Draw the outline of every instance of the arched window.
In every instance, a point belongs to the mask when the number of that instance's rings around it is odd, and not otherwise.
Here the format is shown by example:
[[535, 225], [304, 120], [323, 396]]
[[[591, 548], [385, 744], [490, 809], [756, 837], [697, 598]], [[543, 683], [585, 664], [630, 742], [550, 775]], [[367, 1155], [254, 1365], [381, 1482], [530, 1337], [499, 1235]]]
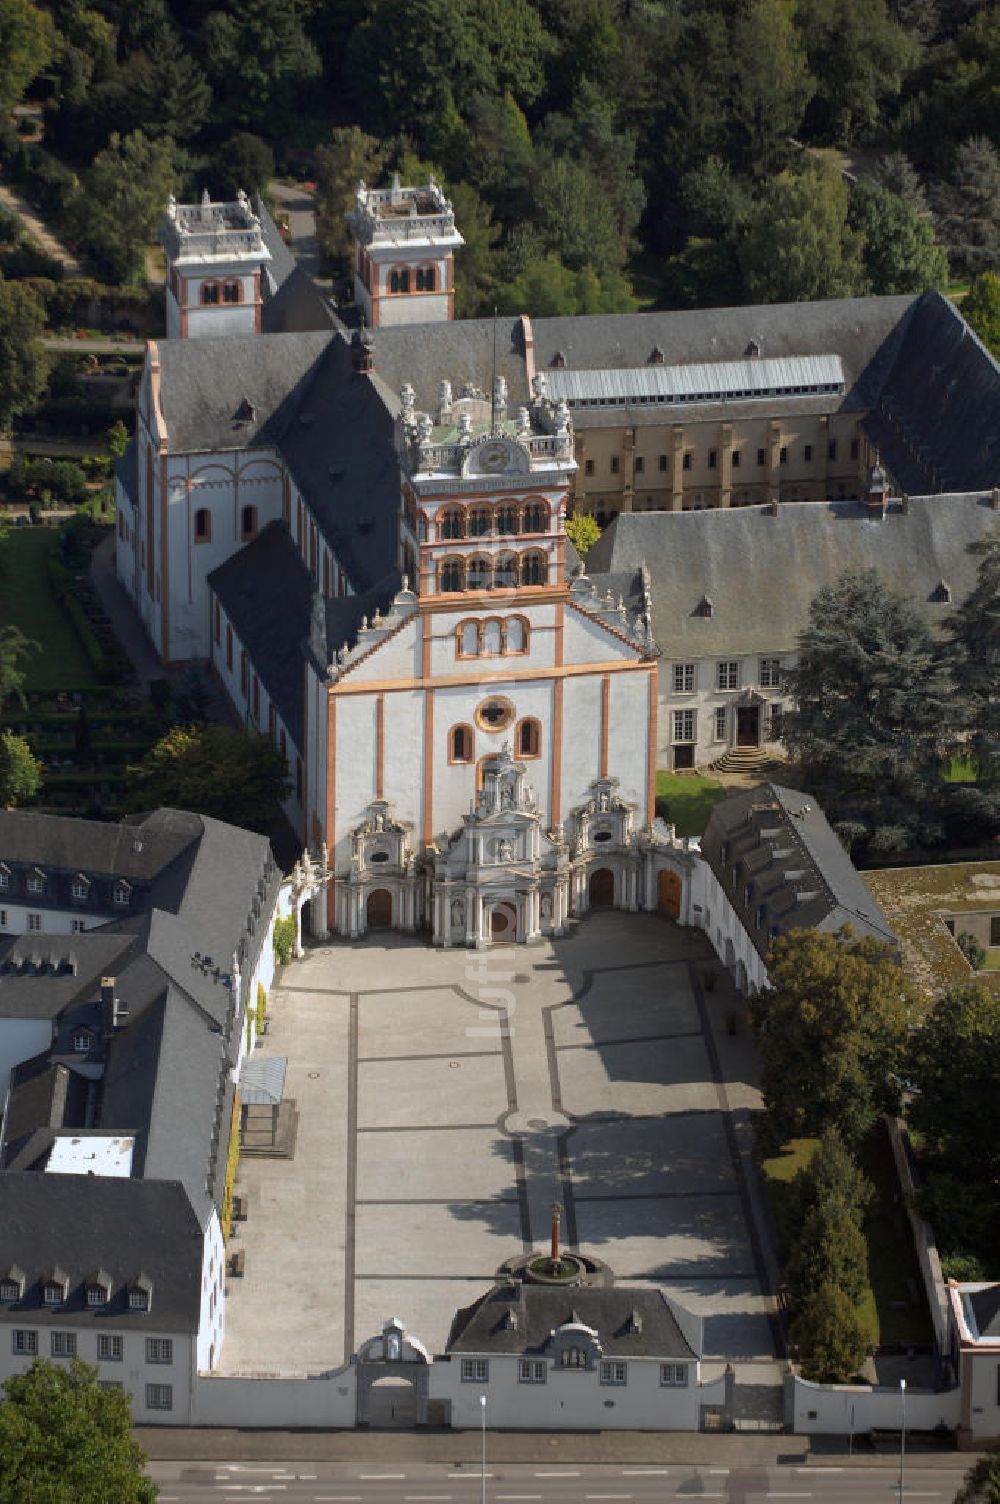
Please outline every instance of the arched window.
[[240, 282], [234, 278], [226, 281], [223, 285], [222, 293], [223, 295], [223, 302], [227, 304], [239, 304], [242, 300], [242, 290]]
[[471, 763], [474, 759], [474, 736], [472, 728], [467, 725], [457, 725], [449, 731], [448, 754], [450, 763]]
[[417, 291], [434, 292], [436, 279], [434, 267], [427, 268], [417, 268], [415, 275], [415, 286]]
[[465, 537], [465, 520], [462, 512], [456, 508], [449, 508], [440, 513], [439, 524], [439, 536], [444, 539], [459, 539]]
[[545, 532], [548, 526], [548, 507], [542, 502], [533, 501], [526, 504], [523, 513], [523, 529], [525, 533], [533, 534]]
[[541, 748], [541, 729], [540, 722], [531, 716], [517, 723], [516, 740], [517, 756], [533, 758], [540, 756]]
[[497, 561], [495, 573], [495, 588], [515, 588], [518, 581], [518, 562], [516, 556], [511, 553], [500, 557]]
[[448, 558], [443, 561], [440, 567], [440, 588], [442, 592], [461, 592], [465, 587], [465, 571], [463, 561], [459, 558]]
[[470, 536], [477, 537], [487, 535], [490, 531], [491, 518], [489, 510], [483, 507], [477, 507], [471, 512], [469, 520], [469, 530]]
[[489, 559], [481, 556], [471, 558], [468, 564], [467, 577], [467, 590], [490, 590], [492, 582], [492, 573]]
[[467, 621], [461, 624], [459, 639], [460, 645], [459, 651], [462, 656], [477, 656], [479, 652], [479, 624], [475, 621]]
[[536, 551], [526, 554], [523, 559], [521, 581], [525, 585], [542, 585], [547, 582], [548, 568], [547, 560], [544, 554]]
[[490, 619], [484, 624], [483, 641], [483, 652], [488, 655], [499, 655], [502, 651], [502, 637], [501, 624], [498, 619]]
[[399, 270], [393, 270], [390, 274], [390, 292], [395, 293], [408, 293], [410, 290], [410, 276], [408, 268]]
[[510, 617], [506, 623], [506, 653], [520, 654], [527, 651], [527, 627], [522, 617]]
[[257, 532], [257, 507], [252, 505], [244, 505], [241, 511], [241, 536], [244, 541], [254, 538]]
[[496, 524], [497, 532], [502, 535], [512, 535], [518, 533], [518, 516], [516, 507], [511, 504], [502, 504], [496, 512]]
[[203, 543], [211, 541], [212, 534], [211, 513], [208, 508], [200, 508], [195, 511], [194, 526], [195, 543]]
[[391, 271], [389, 281], [389, 291], [392, 293], [398, 293], [400, 290], [400, 279], [398, 271]]
[[212, 282], [205, 282], [201, 284], [200, 296], [200, 300], [203, 305], [217, 305], [219, 302], [219, 287], [218, 283]]

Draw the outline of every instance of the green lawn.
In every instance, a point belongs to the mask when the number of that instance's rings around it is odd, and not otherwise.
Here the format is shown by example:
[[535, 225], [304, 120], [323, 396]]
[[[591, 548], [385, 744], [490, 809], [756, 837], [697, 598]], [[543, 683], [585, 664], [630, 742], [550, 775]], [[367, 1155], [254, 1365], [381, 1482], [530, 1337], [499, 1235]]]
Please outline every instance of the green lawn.
[[967, 757], [953, 757], [944, 764], [941, 775], [944, 782], [957, 783], [975, 782], [977, 775], [974, 759]]
[[[875, 1187], [875, 1196], [865, 1221], [870, 1283], [859, 1306], [859, 1315], [874, 1344], [923, 1344], [932, 1341], [932, 1331], [922, 1287], [919, 1268], [886, 1130], [880, 1124], [860, 1153], [861, 1166]], [[785, 1245], [793, 1240], [796, 1228], [791, 1224], [792, 1202], [788, 1189], [796, 1174], [808, 1165], [819, 1141], [807, 1138], [788, 1141], [779, 1154], [764, 1161], [761, 1167], [780, 1241]]]
[[675, 825], [678, 836], [699, 836], [703, 834], [712, 807], [726, 792], [716, 780], [697, 774], [681, 776], [659, 770], [656, 776], [656, 798], [657, 814], [666, 821]]
[[69, 620], [51, 592], [46, 565], [48, 554], [59, 545], [57, 530], [43, 527], [13, 528], [0, 562], [0, 621], [16, 625], [30, 638], [41, 644], [42, 650], [28, 664], [25, 690], [31, 692], [86, 689], [95, 686], [97, 681], [90, 663]]

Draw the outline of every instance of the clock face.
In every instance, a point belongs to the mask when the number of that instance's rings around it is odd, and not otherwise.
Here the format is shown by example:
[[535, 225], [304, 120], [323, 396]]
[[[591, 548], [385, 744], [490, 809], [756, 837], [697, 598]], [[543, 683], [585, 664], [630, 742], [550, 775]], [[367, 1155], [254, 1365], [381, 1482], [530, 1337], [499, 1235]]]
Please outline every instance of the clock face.
[[509, 456], [507, 446], [498, 443], [483, 445], [478, 456], [481, 468], [486, 471], [495, 472], [503, 470], [506, 466]]

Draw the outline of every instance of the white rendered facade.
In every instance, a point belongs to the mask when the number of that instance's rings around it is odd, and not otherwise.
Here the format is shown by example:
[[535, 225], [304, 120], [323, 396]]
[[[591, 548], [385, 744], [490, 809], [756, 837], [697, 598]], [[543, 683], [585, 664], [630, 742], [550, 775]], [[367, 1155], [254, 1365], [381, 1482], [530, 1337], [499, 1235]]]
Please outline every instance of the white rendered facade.
[[355, 300], [370, 327], [423, 324], [454, 318], [454, 251], [465, 243], [456, 227], [452, 207], [432, 177], [426, 187], [401, 187], [396, 175], [389, 190], [372, 190], [359, 183], [354, 208], [348, 217], [354, 237], [354, 278]]
[[168, 338], [224, 337], [261, 332], [262, 293], [261, 276], [270, 255], [262, 236], [260, 223], [244, 193], [230, 203], [212, 203], [206, 192], [198, 205], [183, 205], [170, 198], [162, 240], [167, 258], [166, 306]]

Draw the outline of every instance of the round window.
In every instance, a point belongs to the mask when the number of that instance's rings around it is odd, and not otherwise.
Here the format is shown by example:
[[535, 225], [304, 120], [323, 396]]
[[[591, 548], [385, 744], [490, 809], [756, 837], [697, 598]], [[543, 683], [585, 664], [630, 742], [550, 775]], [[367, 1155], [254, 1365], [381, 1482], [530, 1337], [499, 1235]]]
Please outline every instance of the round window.
[[499, 697], [491, 697], [477, 708], [475, 720], [481, 730], [499, 732], [508, 728], [515, 719], [515, 709], [509, 700]]

